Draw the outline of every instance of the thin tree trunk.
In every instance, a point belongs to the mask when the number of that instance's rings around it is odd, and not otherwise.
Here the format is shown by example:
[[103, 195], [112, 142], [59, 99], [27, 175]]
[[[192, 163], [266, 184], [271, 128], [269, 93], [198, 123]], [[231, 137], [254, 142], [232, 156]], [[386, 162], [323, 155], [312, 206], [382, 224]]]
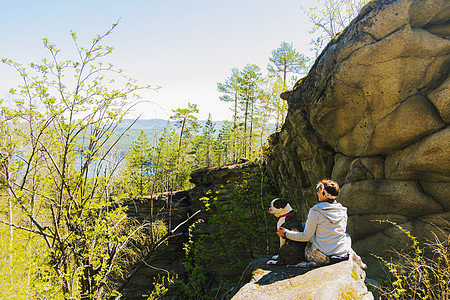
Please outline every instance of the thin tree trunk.
[[[4, 155], [0, 152], [0, 162], [4, 165], [0, 165], [4, 170], [4, 183], [7, 188], [8, 192], [8, 210], [9, 232], [9, 259], [8, 257], [9, 263], [9, 280], [11, 285], [13, 285], [13, 229], [13, 219], [12, 196], [10, 188], [11, 188], [8, 169], [8, 155]], [[0, 184], [2, 184], [1, 180]]]
[[244, 157], [247, 157], [247, 146], [246, 148], [247, 142], [247, 126], [248, 112], [249, 100], [246, 100], [245, 112], [244, 123], [244, 144], [243, 142], [244, 148]]
[[237, 156], [237, 147], [236, 143], [237, 127], [237, 116], [238, 100], [238, 96], [236, 92], [235, 95], [235, 99], [234, 116], [233, 135], [233, 140], [232, 138], [233, 143], [232, 148], [233, 146], [233, 162], [236, 162]]
[[249, 159], [251, 159], [252, 151], [253, 147], [252, 147], [253, 129], [253, 124], [254, 108], [254, 104], [252, 101], [251, 106], [250, 124], [249, 141]]
[[[9, 261], [10, 271], [9, 269], [10, 284], [13, 285], [13, 235], [13, 226], [11, 225], [9, 227], [10, 242], [9, 245]], [[8, 190], [8, 218], [9, 224], [14, 224], [13, 223], [12, 206], [11, 196], [11, 193], [9, 189]], [[7, 177], [7, 182], [9, 181]]]

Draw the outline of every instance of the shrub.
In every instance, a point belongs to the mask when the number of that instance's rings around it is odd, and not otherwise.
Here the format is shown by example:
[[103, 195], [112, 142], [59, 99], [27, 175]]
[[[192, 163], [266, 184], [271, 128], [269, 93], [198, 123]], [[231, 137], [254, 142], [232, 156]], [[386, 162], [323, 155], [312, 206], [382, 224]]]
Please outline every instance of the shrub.
[[[406, 234], [411, 241], [411, 245], [412, 251], [407, 252], [393, 251], [394, 255], [388, 260], [375, 256], [385, 264], [388, 269], [390, 276], [388, 284], [380, 288], [381, 295], [388, 299], [449, 299], [450, 295], [449, 285], [450, 275], [449, 252], [450, 254], [450, 234], [444, 233], [445, 238], [442, 242], [435, 233], [435, 241], [432, 243], [425, 243], [421, 246], [416, 237], [396, 223], [385, 221], [392, 224]], [[431, 253], [425, 254], [426, 251]]]
[[[273, 197], [268, 190], [269, 185], [266, 178], [258, 167], [246, 170], [239, 182], [231, 182], [217, 191], [210, 191], [202, 200], [211, 217], [206, 221], [194, 224], [190, 229], [189, 242], [185, 245], [186, 253], [186, 259], [185, 268], [188, 273], [191, 297], [198, 299], [205, 299], [216, 297], [219, 292], [213, 289], [211, 275], [215, 274], [220, 282], [219, 290], [228, 286], [232, 286], [232, 282], [237, 281], [248, 263], [255, 258], [267, 255], [272, 241], [277, 236], [268, 230], [269, 222], [274, 222], [272, 218], [268, 219], [267, 207]], [[184, 293], [190, 293], [186, 289]]]

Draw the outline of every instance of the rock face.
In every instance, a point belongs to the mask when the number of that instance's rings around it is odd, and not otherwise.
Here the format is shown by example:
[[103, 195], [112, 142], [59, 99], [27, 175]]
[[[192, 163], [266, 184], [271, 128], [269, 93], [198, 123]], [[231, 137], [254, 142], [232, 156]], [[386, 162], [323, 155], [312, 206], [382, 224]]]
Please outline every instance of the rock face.
[[236, 300], [271, 299], [309, 299], [313, 300], [332, 299], [374, 299], [372, 293], [368, 292], [367, 288], [364, 283], [365, 275], [364, 271], [351, 261], [347, 261], [332, 265], [313, 269], [309, 268], [290, 267], [282, 266], [271, 266], [265, 265], [266, 259], [259, 259], [248, 267], [251, 278], [250, 282], [246, 284], [236, 293], [232, 299]]
[[324, 178], [335, 179], [341, 186], [340, 202], [349, 208], [349, 232], [353, 237], [355, 250], [364, 256], [398, 245], [399, 234], [395, 234], [389, 225], [371, 221], [388, 219], [402, 224], [420, 237], [431, 238], [431, 224], [435, 223], [448, 231], [450, 200], [450, 77], [450, 0], [374, 0], [364, 7], [359, 15], [342, 33], [329, 43], [317, 60], [307, 76], [297, 83], [293, 90], [284, 93], [280, 96], [288, 102], [289, 108], [284, 127], [271, 137], [272, 151], [268, 166], [280, 190], [304, 217], [315, 201], [314, 183]]
[[[187, 241], [188, 231], [187, 225], [179, 229], [176, 236], [172, 237], [165, 243], [159, 247], [136, 273], [127, 284], [123, 292], [122, 298], [127, 300], [140, 299], [144, 299], [142, 295], [149, 295], [153, 288], [153, 284], [158, 275], [166, 275], [168, 271], [173, 271], [179, 274], [184, 274], [184, 269], [183, 264], [185, 260], [185, 253], [182, 245]], [[180, 223], [188, 218], [192, 213], [190, 206], [192, 202], [187, 191], [179, 191], [172, 195], [169, 193], [160, 194], [153, 197], [146, 197], [141, 200], [129, 200], [126, 204], [128, 207], [127, 213], [128, 217], [137, 219], [140, 223], [144, 223], [150, 220], [151, 212], [151, 202], [153, 199], [153, 221], [164, 221], [168, 226], [169, 222], [169, 217], [172, 221], [171, 226], [172, 229]], [[169, 207], [173, 208], [169, 214]]]

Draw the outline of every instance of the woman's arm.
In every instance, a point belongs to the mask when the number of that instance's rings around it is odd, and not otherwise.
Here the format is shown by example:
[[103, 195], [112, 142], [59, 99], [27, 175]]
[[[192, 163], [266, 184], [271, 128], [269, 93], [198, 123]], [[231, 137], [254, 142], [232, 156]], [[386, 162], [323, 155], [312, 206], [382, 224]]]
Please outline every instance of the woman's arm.
[[296, 241], [305, 242], [309, 241], [315, 233], [317, 225], [317, 213], [311, 210], [310, 210], [307, 221], [306, 220], [304, 231], [302, 232], [296, 232], [288, 230], [284, 228], [280, 228], [277, 232], [278, 236], [283, 236], [288, 239]]

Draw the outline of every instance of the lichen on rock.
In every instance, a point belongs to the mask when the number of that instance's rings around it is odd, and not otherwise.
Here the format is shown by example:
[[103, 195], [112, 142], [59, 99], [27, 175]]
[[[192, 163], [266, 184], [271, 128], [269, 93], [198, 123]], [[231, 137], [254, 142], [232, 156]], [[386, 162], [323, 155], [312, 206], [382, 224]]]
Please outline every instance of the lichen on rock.
[[236, 300], [255, 299], [315, 299], [319, 300], [326, 299], [373, 299], [373, 295], [368, 290], [364, 283], [365, 277], [365, 273], [358, 265], [351, 261], [346, 261], [336, 264], [315, 268], [303, 268], [292, 266], [273, 266], [265, 265], [266, 259], [258, 259], [249, 266], [248, 273], [251, 273], [251, 278], [249, 282], [242, 286], [232, 299]]

